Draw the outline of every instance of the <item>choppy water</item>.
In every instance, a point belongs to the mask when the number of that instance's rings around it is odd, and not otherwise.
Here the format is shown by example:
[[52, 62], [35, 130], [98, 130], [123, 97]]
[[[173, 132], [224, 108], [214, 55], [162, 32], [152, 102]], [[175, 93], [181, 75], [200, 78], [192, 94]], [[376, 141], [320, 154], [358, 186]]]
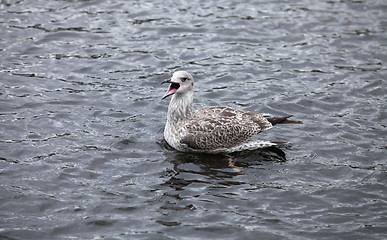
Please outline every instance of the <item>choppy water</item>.
[[[387, 78], [387, 2], [382, 0], [330, 1], [248, 1], [244, 3], [235, 0], [176, 1], [52, 1], [0, 0], [0, 239], [358, 239], [387, 239], [387, 112], [386, 82]], [[225, 105], [277, 115], [291, 114], [306, 123], [301, 126], [282, 126], [261, 134], [261, 138], [292, 143], [286, 147], [235, 154], [231, 157], [182, 154], [172, 150], [161, 140], [168, 102], [160, 100], [167, 87], [158, 85], [176, 70], [189, 70], [196, 78], [196, 106]]]

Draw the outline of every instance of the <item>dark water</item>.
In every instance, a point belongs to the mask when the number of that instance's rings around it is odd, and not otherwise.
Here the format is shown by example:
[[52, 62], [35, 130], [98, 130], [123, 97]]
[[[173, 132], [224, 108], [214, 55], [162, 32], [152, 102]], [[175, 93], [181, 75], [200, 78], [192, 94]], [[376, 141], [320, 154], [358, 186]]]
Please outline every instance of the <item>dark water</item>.
[[[178, 1], [58, 1], [0, 0], [0, 239], [276, 239], [387, 239], [387, 93], [387, 2], [382, 0], [276, 1]], [[230, 157], [182, 154], [172, 150], [161, 140], [168, 102], [160, 100], [167, 87], [158, 84], [180, 69], [190, 71], [196, 78], [196, 106], [225, 105], [277, 115], [291, 114], [306, 123], [301, 126], [282, 126], [261, 134], [260, 139], [292, 142], [285, 147], [235, 154]]]

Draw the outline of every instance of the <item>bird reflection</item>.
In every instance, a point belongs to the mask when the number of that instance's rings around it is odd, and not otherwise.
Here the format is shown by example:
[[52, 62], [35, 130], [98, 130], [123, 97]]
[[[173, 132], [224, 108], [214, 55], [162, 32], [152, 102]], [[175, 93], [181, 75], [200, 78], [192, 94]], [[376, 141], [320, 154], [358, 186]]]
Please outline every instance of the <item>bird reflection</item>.
[[163, 140], [158, 142], [165, 150], [166, 160], [173, 164], [173, 167], [168, 174], [170, 176], [169, 180], [165, 182], [165, 184], [177, 190], [181, 190], [193, 183], [207, 183], [213, 185], [215, 180], [219, 184], [225, 186], [245, 184], [244, 182], [236, 181], [232, 179], [236, 176], [244, 174], [243, 169], [253, 165], [261, 165], [267, 162], [282, 162], [286, 161], [286, 155], [281, 149], [274, 147], [251, 151], [240, 152], [226, 155], [216, 154], [202, 154], [182, 153], [173, 149]]
[[[172, 165], [164, 173], [165, 182], [156, 187], [164, 192], [158, 199], [161, 204], [158, 210], [160, 217], [155, 221], [164, 226], [178, 226], [186, 222], [191, 222], [190, 216], [195, 213], [197, 209], [207, 209], [213, 206], [217, 207], [224, 202], [229, 200], [244, 199], [239, 189], [243, 192], [252, 187], [258, 186], [254, 180], [254, 185], [250, 182], [245, 181], [249, 178], [247, 169], [252, 169], [254, 165], [269, 165], [273, 162], [282, 162], [287, 160], [285, 154], [280, 148], [270, 148], [252, 151], [235, 153], [228, 155], [202, 154], [182, 153], [171, 148], [163, 139], [157, 142], [164, 149], [165, 161]], [[260, 171], [265, 171], [266, 166], [261, 169], [256, 168], [258, 175]]]

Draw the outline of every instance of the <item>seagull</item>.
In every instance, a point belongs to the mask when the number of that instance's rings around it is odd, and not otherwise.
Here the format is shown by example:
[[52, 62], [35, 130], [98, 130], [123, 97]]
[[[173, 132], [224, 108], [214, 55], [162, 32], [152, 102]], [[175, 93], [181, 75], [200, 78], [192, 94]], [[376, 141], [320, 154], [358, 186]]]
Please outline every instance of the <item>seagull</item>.
[[167, 115], [167, 119], [164, 131], [164, 138], [169, 145], [180, 152], [195, 152], [200, 153], [223, 154], [248, 150], [252, 150], [274, 146], [281, 144], [286, 144], [286, 142], [275, 142], [260, 140], [251, 140], [253, 136], [278, 124], [303, 124], [302, 121], [289, 120], [291, 115], [283, 117], [272, 117], [268, 114], [240, 110], [230, 107], [222, 106], [208, 107], [196, 110], [193, 106], [194, 84], [194, 79], [191, 74], [185, 71], [175, 71], [171, 78], [162, 82], [161, 84], [169, 83], [169, 87], [162, 99], [172, 96], [169, 105]]

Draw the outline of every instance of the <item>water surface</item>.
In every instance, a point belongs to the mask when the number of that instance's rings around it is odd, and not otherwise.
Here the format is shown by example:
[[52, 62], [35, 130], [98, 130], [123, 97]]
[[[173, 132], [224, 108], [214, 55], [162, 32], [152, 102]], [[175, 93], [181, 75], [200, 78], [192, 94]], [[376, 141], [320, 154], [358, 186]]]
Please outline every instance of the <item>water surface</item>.
[[[301, 239], [385, 239], [387, 235], [386, 109], [387, 49], [387, 4], [383, 1], [249, 1], [242, 3], [233, 0], [211, 1], [8, 1], [0, 2], [0, 220], [0, 239]], [[276, 127], [260, 135], [262, 139], [291, 142], [286, 146], [224, 156], [183, 154], [169, 148], [162, 137], [168, 102], [160, 99], [167, 88], [159, 84], [177, 70], [188, 70], [196, 79], [195, 103], [197, 107], [224, 105], [276, 115], [291, 114], [304, 121], [304, 125]]]

